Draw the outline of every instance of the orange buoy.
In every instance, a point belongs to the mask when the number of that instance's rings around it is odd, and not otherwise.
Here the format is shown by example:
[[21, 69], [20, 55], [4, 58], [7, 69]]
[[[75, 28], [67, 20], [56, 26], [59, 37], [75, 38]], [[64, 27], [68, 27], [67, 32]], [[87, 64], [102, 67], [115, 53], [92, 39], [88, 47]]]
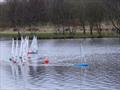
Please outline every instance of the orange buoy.
[[44, 64], [48, 64], [49, 62], [48, 57], [46, 57], [44, 61]]

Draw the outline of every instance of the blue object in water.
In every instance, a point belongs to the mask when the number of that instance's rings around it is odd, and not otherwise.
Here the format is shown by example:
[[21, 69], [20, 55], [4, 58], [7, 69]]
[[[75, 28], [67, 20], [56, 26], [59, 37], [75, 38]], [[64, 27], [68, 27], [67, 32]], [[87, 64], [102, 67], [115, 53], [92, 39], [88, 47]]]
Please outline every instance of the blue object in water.
[[73, 66], [75, 67], [82, 68], [88, 67], [88, 64], [74, 64]]

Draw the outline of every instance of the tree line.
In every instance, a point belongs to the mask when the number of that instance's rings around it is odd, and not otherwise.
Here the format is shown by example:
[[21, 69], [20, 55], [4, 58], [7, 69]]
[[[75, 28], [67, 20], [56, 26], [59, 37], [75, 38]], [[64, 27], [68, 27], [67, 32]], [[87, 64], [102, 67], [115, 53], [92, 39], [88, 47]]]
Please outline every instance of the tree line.
[[[103, 24], [101, 23], [107, 22], [111, 23], [111, 24], [116, 32], [120, 34], [120, 0], [5, 0], [5, 2], [4, 3], [0, 3], [0, 26], [3, 27], [10, 27], [25, 26], [40, 25], [38, 24], [44, 25], [50, 23], [54, 24], [58, 29], [59, 31], [59, 27], [62, 27], [63, 29], [63, 34], [65, 30], [70, 30], [70, 26], [71, 27], [81, 26], [84, 34], [86, 34], [86, 26], [89, 26], [89, 30], [91, 35], [93, 34], [93, 29], [96, 28], [99, 35], [101, 35], [102, 29], [101, 25]], [[65, 29], [66, 25], [69, 28]], [[71, 32], [75, 31], [73, 30], [71, 29]]]

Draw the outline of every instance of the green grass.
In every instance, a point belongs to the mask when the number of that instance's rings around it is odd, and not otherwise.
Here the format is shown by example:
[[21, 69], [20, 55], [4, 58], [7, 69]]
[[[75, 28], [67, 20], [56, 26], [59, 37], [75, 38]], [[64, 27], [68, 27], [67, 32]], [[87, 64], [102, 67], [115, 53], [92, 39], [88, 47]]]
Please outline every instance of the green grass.
[[[71, 34], [67, 33], [63, 34], [47, 33], [42, 33], [38, 32], [34, 33], [28, 32], [24, 32], [26, 33], [21, 33], [22, 36], [29, 36], [30, 38], [34, 37], [32, 36], [35, 35], [40, 39], [62, 39], [77, 38], [95, 38], [110, 37], [120, 37], [118, 35], [112, 32], [102, 32], [101, 37], [99, 36], [97, 32], [94, 32], [93, 35], [90, 35], [88, 31], [85, 35], [81, 32], [82, 33], [78, 32], [80, 33]], [[12, 37], [17, 38], [21, 36], [16, 32], [0, 32], [0, 37], [10, 37], [11, 38]]]

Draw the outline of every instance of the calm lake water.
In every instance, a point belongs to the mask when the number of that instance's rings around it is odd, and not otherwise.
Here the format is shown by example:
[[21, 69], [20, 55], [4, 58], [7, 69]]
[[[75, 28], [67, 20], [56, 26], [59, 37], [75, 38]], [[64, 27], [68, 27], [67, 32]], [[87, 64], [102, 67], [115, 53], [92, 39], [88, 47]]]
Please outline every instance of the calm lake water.
[[[97, 39], [83, 39], [55, 40], [38, 40], [39, 52], [37, 55], [33, 55], [31, 65], [25, 65], [21, 67], [16, 65], [11, 65], [9, 61], [9, 59], [11, 52], [11, 43], [12, 45], [11, 39], [2, 39], [1, 37], [0, 42], [0, 90], [120, 90], [120, 39], [107, 38]], [[43, 61], [45, 57], [48, 57], [50, 65], [55, 64], [52, 66], [41, 66], [39, 63]], [[84, 68], [79, 67], [75, 67], [70, 64], [81, 64], [79, 63], [84, 63], [88, 64], [88, 67]], [[12, 69], [10, 68], [14, 68], [14, 70]]]

